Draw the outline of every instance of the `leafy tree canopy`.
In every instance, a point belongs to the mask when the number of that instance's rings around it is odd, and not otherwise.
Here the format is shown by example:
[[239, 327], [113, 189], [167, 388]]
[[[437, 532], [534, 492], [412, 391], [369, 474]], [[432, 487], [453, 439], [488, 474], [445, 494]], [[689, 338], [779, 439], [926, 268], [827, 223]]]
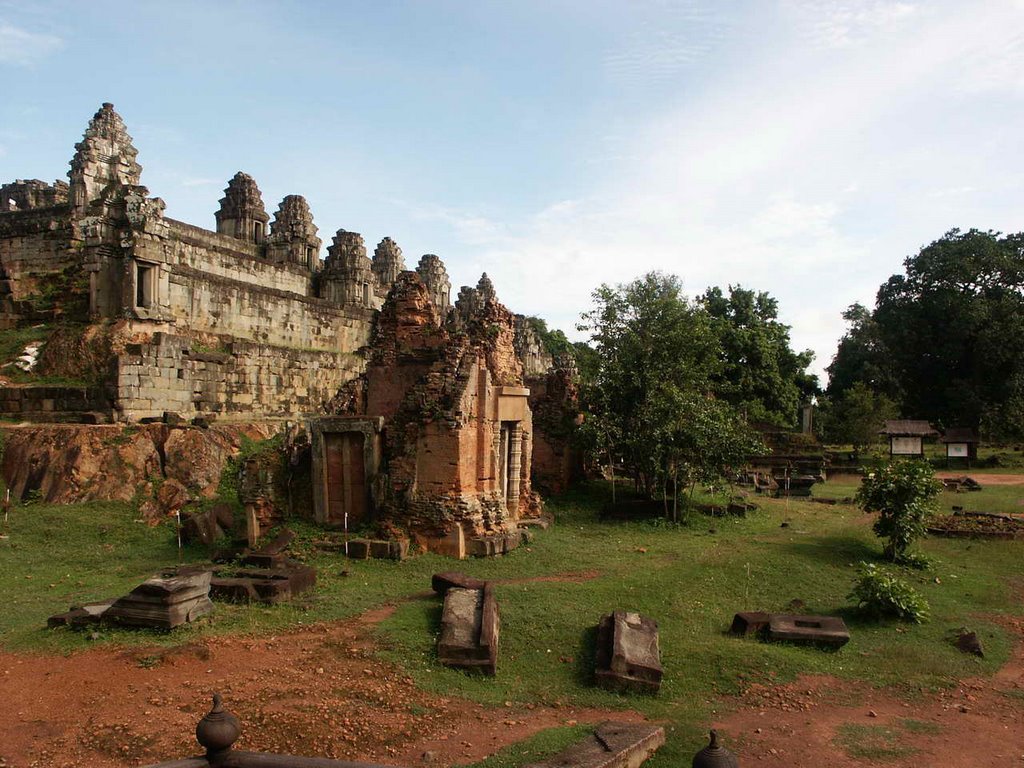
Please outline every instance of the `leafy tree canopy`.
[[709, 289], [697, 300], [710, 316], [713, 329], [719, 340], [720, 369], [712, 376], [716, 393], [754, 420], [789, 426], [795, 423], [801, 401], [810, 399], [818, 390], [817, 377], [806, 371], [814, 357], [812, 351], [794, 352], [790, 346], [789, 327], [778, 321], [778, 301], [765, 292], [755, 292], [738, 286], [729, 286], [727, 296], [718, 286]]
[[665, 492], [670, 478], [674, 489], [680, 478], [689, 483], [722, 473], [753, 441], [731, 407], [710, 397], [712, 378], [720, 374], [719, 340], [708, 314], [683, 296], [678, 277], [654, 272], [615, 288], [603, 285], [593, 293], [594, 309], [582, 316], [580, 330], [589, 331], [597, 370], [585, 396], [591, 411], [584, 424], [594, 446], [612, 456], [621, 457], [640, 488], [651, 495], [659, 485]]
[[[903, 388], [902, 412], [944, 425], [979, 426], [986, 418], [1003, 411], [1024, 385], [1024, 234], [1009, 235], [973, 230], [966, 232], [954, 229], [905, 261], [905, 274], [892, 276], [879, 290], [873, 321]], [[1001, 424], [1002, 431], [1012, 434], [1024, 433], [1024, 423]]]

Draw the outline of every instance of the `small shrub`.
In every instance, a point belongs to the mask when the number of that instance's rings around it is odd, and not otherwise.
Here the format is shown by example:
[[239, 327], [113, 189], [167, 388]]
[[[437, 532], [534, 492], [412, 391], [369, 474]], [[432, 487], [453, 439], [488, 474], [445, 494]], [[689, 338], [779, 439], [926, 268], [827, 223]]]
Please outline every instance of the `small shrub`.
[[890, 464], [865, 476], [856, 496], [857, 503], [868, 512], [879, 512], [879, 517], [872, 528], [878, 536], [889, 540], [883, 550], [886, 557], [894, 563], [908, 559], [907, 550], [913, 541], [924, 535], [928, 517], [935, 512], [935, 499], [942, 487], [934, 478], [934, 472], [925, 462], [911, 461], [897, 461]]
[[860, 576], [848, 598], [857, 600], [858, 607], [877, 617], [890, 616], [917, 622], [927, 621], [929, 610], [928, 603], [920, 594], [904, 581], [872, 564], [861, 563]]

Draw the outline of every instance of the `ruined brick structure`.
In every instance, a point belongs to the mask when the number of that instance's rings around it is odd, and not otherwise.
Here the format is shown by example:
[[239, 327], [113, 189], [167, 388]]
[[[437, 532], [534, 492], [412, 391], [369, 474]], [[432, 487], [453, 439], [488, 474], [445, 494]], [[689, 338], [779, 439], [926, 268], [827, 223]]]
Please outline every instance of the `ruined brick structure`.
[[522, 315], [515, 315], [515, 349], [524, 369], [524, 384], [529, 390], [529, 405], [533, 415], [534, 437], [532, 473], [534, 487], [545, 493], [560, 493], [566, 490], [570, 483], [583, 476], [582, 452], [574, 443], [573, 437], [582, 417], [579, 406], [578, 371], [573, 358], [568, 355], [551, 356], [528, 319]]
[[[464, 287], [452, 311], [442, 317], [422, 276], [415, 272], [401, 272], [382, 309], [365, 374], [347, 386], [336, 404], [340, 415], [313, 422], [314, 477], [323, 479], [315, 488], [317, 518], [326, 523], [357, 525], [367, 519], [372, 508], [378, 511], [378, 522], [409, 532], [426, 548], [451, 555], [490, 554], [518, 543], [516, 524], [521, 517], [535, 515], [539, 505], [530, 483], [533, 442], [532, 420], [520, 361], [516, 353], [514, 316], [498, 301], [486, 275], [476, 289]], [[379, 455], [386, 457], [386, 468], [379, 465]]]

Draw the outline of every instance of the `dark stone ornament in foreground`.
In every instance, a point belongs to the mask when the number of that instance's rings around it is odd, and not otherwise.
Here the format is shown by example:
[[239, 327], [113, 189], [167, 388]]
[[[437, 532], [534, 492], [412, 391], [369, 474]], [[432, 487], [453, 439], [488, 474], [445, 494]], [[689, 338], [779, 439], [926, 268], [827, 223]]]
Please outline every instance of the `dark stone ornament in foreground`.
[[231, 747], [238, 738], [241, 732], [240, 722], [235, 716], [223, 707], [220, 693], [215, 693], [213, 697], [213, 709], [202, 718], [196, 728], [196, 738], [200, 745], [206, 749], [207, 760], [212, 764], [216, 763], [228, 753]]
[[716, 730], [710, 730], [710, 744], [698, 752], [694, 757], [692, 763], [692, 768], [739, 768], [738, 760], [734, 754], [718, 744]]

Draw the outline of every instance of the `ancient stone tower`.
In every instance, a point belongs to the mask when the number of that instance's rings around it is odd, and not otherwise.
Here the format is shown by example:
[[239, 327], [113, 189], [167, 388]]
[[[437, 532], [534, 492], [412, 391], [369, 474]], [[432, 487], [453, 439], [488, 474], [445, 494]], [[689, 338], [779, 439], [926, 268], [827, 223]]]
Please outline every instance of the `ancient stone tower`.
[[122, 120], [110, 103], [104, 103], [91, 120], [80, 143], [75, 145], [76, 152], [71, 162], [70, 176], [70, 201], [74, 214], [83, 215], [91, 203], [103, 197], [111, 185], [136, 186], [140, 183], [141, 167], [136, 161], [137, 152]]
[[302, 195], [288, 195], [282, 200], [271, 224], [268, 245], [268, 258], [273, 262], [296, 264], [312, 271], [318, 267], [320, 249], [323, 241], [317, 236], [318, 229], [315, 225], [307, 202]]
[[261, 195], [254, 179], [244, 172], [239, 172], [229, 181], [224, 197], [220, 201], [220, 208], [216, 213], [217, 233], [227, 235], [238, 239], [257, 244], [263, 243], [266, 235], [266, 227], [269, 217], [265, 210]]
[[333, 239], [321, 274], [320, 293], [323, 298], [343, 306], [353, 305], [369, 308], [378, 309], [380, 304], [375, 291], [375, 277], [370, 260], [367, 256], [364, 241], [360, 234], [339, 229]]
[[428, 290], [431, 302], [438, 316], [442, 320], [446, 317], [450, 306], [450, 300], [451, 284], [445, 266], [439, 257], [433, 254], [425, 254], [421, 258], [416, 270]]
[[376, 289], [378, 298], [385, 299], [395, 282], [399, 274], [406, 270], [401, 249], [391, 237], [384, 237], [375, 249], [372, 264], [372, 269], [376, 279]]

